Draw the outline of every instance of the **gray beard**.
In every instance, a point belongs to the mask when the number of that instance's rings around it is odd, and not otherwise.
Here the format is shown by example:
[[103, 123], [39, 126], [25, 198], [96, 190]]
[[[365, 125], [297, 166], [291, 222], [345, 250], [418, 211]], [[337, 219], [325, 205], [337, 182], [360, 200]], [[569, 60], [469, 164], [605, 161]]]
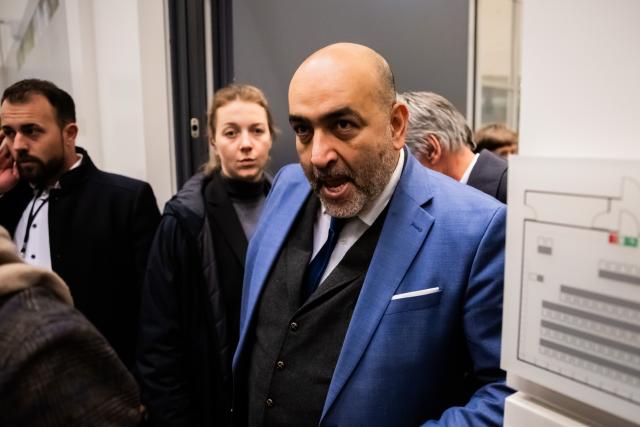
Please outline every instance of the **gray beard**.
[[[319, 197], [329, 215], [338, 218], [350, 218], [358, 215], [367, 204], [381, 194], [391, 177], [396, 165], [393, 148], [381, 152], [377, 164], [355, 171], [347, 168], [346, 166], [337, 164], [326, 170], [320, 171], [314, 167], [309, 171], [304, 170], [315, 194]], [[354, 195], [348, 200], [342, 203], [337, 203], [322, 196], [320, 181], [324, 178], [337, 175], [349, 177], [354, 188]]]

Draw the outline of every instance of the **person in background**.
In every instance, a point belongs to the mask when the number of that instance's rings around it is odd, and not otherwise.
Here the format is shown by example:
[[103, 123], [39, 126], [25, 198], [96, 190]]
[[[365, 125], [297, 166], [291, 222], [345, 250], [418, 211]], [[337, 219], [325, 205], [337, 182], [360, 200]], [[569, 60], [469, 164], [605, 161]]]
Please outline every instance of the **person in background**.
[[511, 392], [504, 383], [505, 373], [500, 370], [500, 352], [506, 207], [492, 198], [421, 166], [404, 147], [408, 113], [406, 105], [397, 102], [393, 75], [387, 62], [372, 49], [351, 43], [339, 43], [325, 47], [308, 57], [293, 75], [289, 87], [289, 122], [295, 133], [300, 164], [288, 165], [277, 174], [260, 222], [248, 249], [242, 303], [240, 340], [234, 358], [235, 426], [413, 426], [417, 425], [466, 426], [502, 426], [504, 399]]
[[265, 172], [275, 128], [266, 98], [258, 88], [249, 85], [233, 84], [216, 92], [208, 113], [208, 126], [211, 156], [203, 172], [193, 176], [167, 204], [151, 250], [144, 288], [137, 367], [140, 374], [143, 402], [148, 406], [151, 423], [156, 426], [221, 426], [230, 424], [232, 389], [231, 361], [238, 340], [241, 292], [247, 246], [256, 226], [271, 184]]
[[494, 123], [485, 126], [475, 132], [475, 140], [477, 145], [476, 152], [480, 152], [483, 150], [488, 150], [499, 156], [506, 158], [512, 154], [517, 154], [518, 148], [518, 134], [508, 128], [505, 124]]
[[70, 288], [77, 309], [85, 315], [105, 337], [126, 365], [132, 368], [134, 361], [141, 288], [148, 251], [160, 216], [152, 188], [145, 182], [101, 171], [92, 162], [86, 150], [76, 146], [78, 132], [74, 101], [68, 93], [48, 81], [28, 79], [17, 82], [6, 89], [2, 95], [0, 114], [4, 139], [0, 146], [0, 224], [10, 232], [25, 262], [52, 270], [61, 276]]
[[142, 420], [142, 409], [136, 382], [104, 338], [82, 314], [73, 308], [73, 300], [68, 288], [59, 276], [51, 271], [25, 264], [18, 253], [7, 231], [0, 226], [0, 408], [0, 426], [67, 427], [136, 426]]
[[409, 110], [409, 121], [406, 142], [412, 153], [423, 166], [437, 171], [486, 193], [505, 204], [507, 197], [507, 162], [501, 158], [486, 150], [473, 154], [475, 146], [472, 133], [464, 117], [446, 98], [431, 92], [406, 92], [398, 95], [398, 100], [406, 104]]

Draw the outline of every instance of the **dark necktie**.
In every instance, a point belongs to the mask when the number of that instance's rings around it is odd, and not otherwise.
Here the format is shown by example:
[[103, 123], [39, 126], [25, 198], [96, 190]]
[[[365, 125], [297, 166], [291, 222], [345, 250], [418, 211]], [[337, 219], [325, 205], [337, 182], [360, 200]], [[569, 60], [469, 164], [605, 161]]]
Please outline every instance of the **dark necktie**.
[[303, 296], [305, 301], [317, 288], [319, 284], [337, 242], [341, 230], [347, 220], [346, 218], [337, 218], [331, 217], [331, 220], [327, 239], [322, 247], [313, 259], [308, 266], [306, 276], [304, 294]]

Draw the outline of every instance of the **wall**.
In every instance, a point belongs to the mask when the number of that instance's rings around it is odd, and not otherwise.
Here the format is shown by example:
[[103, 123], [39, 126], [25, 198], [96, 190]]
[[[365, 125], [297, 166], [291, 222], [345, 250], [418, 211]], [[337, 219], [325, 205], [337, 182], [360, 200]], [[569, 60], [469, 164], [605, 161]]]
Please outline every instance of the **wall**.
[[[76, 102], [79, 133], [77, 144], [87, 149], [95, 163], [102, 169], [145, 180], [151, 184], [161, 206], [175, 191], [172, 156], [173, 148], [171, 130], [167, 51], [168, 29], [166, 23], [164, 2], [155, 0], [112, 0], [108, 2], [99, 0], [61, 0], [59, 8], [49, 23], [38, 36], [22, 68], [17, 67], [17, 47], [13, 48], [2, 70], [5, 82], [13, 82], [22, 78], [33, 77], [48, 79], [70, 92]], [[28, 7], [23, 20], [28, 21], [32, 13]], [[30, 0], [30, 4], [40, 3]]]
[[137, 2], [126, 0], [111, 0], [107, 2], [97, 0], [93, 2], [93, 16], [98, 96], [96, 100], [100, 109], [101, 125], [101, 139], [103, 143], [103, 165], [105, 169], [126, 171], [130, 176], [146, 177], [146, 162], [144, 154], [144, 141], [142, 105], [140, 52], [138, 30], [138, 17]]
[[475, 129], [494, 122], [504, 123], [514, 130], [518, 130], [518, 121], [520, 73], [520, 56], [521, 0], [477, 0], [476, 55], [476, 70], [477, 70], [474, 125]]
[[[65, 29], [68, 35], [67, 46], [61, 45], [57, 48], [69, 50], [70, 71], [69, 76], [71, 83], [70, 93], [74, 98], [76, 105], [76, 112], [79, 134], [76, 143], [86, 149], [94, 162], [99, 168], [104, 168], [103, 153], [102, 128], [97, 68], [96, 60], [93, 9], [93, 1], [68, 0], [61, 2], [65, 9], [66, 21]], [[43, 73], [42, 78], [51, 79], [47, 74]], [[118, 170], [121, 174], [126, 171]]]
[[280, 0], [276, 2], [267, 2], [260, 0], [237, 0], [233, 2], [235, 74], [236, 81], [255, 84], [264, 90], [272, 106], [276, 122], [284, 132], [272, 149], [273, 170], [285, 163], [297, 161], [293, 135], [289, 128], [287, 98], [289, 80], [297, 67], [310, 53], [330, 43], [341, 41], [350, 41], [365, 44], [380, 52], [389, 62], [394, 71], [398, 90], [430, 90], [440, 93], [452, 101], [463, 112], [467, 111], [467, 88], [469, 33], [469, 0], [330, 0], [318, 1]]
[[636, 0], [524, 0], [523, 7], [522, 87], [520, 142], [520, 155], [640, 159], [640, 143], [638, 139], [638, 124], [640, 120], [640, 27], [637, 22], [640, 15], [640, 2]]
[[146, 167], [146, 175], [154, 190], [161, 206], [177, 191], [176, 184], [174, 153], [173, 124], [170, 79], [170, 63], [168, 49], [168, 29], [165, 6], [163, 1], [153, 0], [138, 0], [138, 6], [140, 81], [141, 93], [142, 126], [144, 137], [144, 151]]
[[[38, 25], [34, 35], [34, 42], [33, 47], [24, 59], [24, 63], [19, 67], [18, 60], [18, 53], [19, 45], [12, 37], [10, 27], [3, 25], [3, 52], [6, 56], [3, 66], [4, 84], [23, 78], [44, 75], [57, 82], [59, 86], [67, 90], [71, 89], [68, 37], [66, 29], [66, 9], [63, 1], [48, 22]], [[38, 0], [31, 0], [26, 3], [24, 9], [30, 17], [34, 14], [38, 4]], [[15, 22], [13, 28], [22, 33], [29, 22]]]

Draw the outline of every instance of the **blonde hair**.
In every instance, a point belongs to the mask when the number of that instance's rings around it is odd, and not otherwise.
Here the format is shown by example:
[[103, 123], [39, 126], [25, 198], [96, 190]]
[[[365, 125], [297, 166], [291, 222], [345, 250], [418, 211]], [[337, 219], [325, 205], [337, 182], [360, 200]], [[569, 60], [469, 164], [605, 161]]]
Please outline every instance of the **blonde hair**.
[[[272, 139], [274, 139], [278, 130], [275, 125], [265, 95], [261, 90], [254, 86], [246, 84], [231, 84], [218, 90], [215, 94], [207, 114], [208, 132], [209, 141], [214, 140], [216, 129], [216, 116], [217, 110], [231, 102], [236, 100], [258, 104], [265, 109], [269, 131]], [[209, 175], [220, 167], [220, 161], [219, 157], [215, 152], [211, 151], [210, 158], [203, 168], [205, 174]]]

